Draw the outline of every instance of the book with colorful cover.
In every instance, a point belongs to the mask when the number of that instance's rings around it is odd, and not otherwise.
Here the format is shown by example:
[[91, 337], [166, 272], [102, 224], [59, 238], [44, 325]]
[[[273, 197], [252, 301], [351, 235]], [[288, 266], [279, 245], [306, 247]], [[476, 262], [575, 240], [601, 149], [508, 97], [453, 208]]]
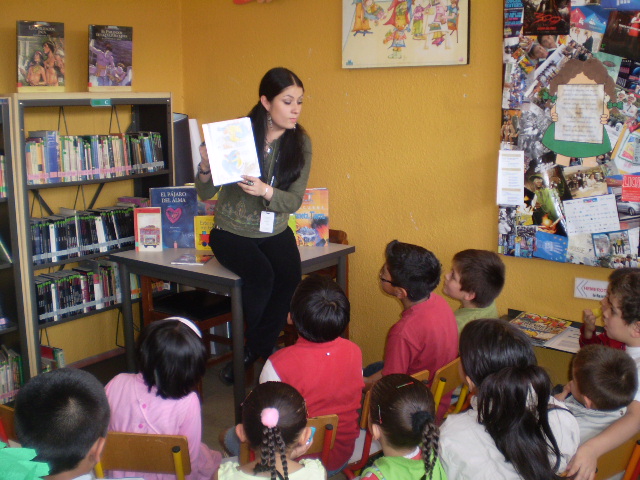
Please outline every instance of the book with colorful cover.
[[88, 90], [93, 92], [108, 91], [131, 91], [133, 71], [132, 58], [132, 27], [107, 25], [89, 25], [89, 69]]
[[201, 266], [208, 262], [215, 255], [211, 254], [183, 254], [171, 262], [172, 265], [182, 265]]
[[162, 237], [162, 209], [159, 207], [134, 208], [134, 219], [135, 247], [136, 251], [157, 250], [162, 250], [163, 246]]
[[329, 242], [329, 201], [327, 188], [308, 188], [305, 192], [301, 206], [293, 215], [295, 218], [295, 229], [293, 228], [296, 238], [297, 244], [304, 246], [323, 246]]
[[31, 21], [17, 21], [17, 92], [60, 92], [65, 91], [65, 79], [64, 24], [57, 22]]
[[197, 250], [206, 251], [211, 251], [210, 242], [210, 233], [214, 225], [214, 215], [198, 215], [194, 217], [195, 246]]
[[526, 333], [531, 338], [533, 345], [543, 346], [549, 341], [566, 330], [571, 325], [571, 321], [549, 316], [540, 315], [533, 313], [521, 312], [510, 322]]
[[150, 192], [151, 206], [162, 208], [162, 228], [163, 244], [165, 248], [195, 248], [194, 222], [194, 218], [197, 214], [198, 203], [197, 202], [197, 195], [195, 187], [177, 186], [171, 187], [150, 188]]

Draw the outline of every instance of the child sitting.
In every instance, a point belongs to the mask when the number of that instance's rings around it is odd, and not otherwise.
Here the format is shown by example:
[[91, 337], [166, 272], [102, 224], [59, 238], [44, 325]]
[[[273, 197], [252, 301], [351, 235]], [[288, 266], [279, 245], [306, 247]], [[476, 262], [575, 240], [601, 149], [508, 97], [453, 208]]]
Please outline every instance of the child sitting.
[[326, 478], [326, 472], [320, 460], [302, 459], [299, 463], [293, 460], [306, 452], [311, 444], [311, 429], [306, 427], [307, 415], [305, 400], [295, 388], [283, 382], [267, 382], [257, 386], [242, 403], [242, 423], [236, 426], [236, 433], [243, 442], [248, 442], [256, 454], [256, 460], [243, 466], [231, 461], [223, 464], [218, 473], [218, 480], [247, 479], [263, 479], [267, 476], [263, 472], [269, 473], [271, 479], [280, 478], [286, 480], [320, 480]]
[[[210, 480], [222, 461], [220, 452], [211, 450], [201, 442], [202, 430], [201, 407], [196, 388], [205, 372], [206, 351], [201, 338], [201, 333], [193, 323], [183, 318], [172, 317], [151, 323], [144, 328], [138, 339], [136, 347], [139, 372], [135, 374], [120, 374], [110, 381], [105, 388], [112, 414], [109, 430], [136, 433], [182, 435], [187, 437], [191, 462], [191, 480]], [[112, 478], [141, 477], [147, 480], [162, 480], [173, 475], [126, 472], [111, 472]]]
[[468, 249], [457, 253], [453, 258], [452, 269], [445, 277], [443, 292], [450, 297], [461, 302], [461, 307], [454, 312], [459, 331], [469, 322], [475, 319], [486, 318], [498, 318], [498, 311], [494, 301], [500, 293], [505, 283], [505, 265], [498, 254], [485, 250]]
[[105, 443], [110, 414], [109, 406], [102, 384], [91, 374], [82, 370], [67, 368], [62, 368], [36, 376], [20, 389], [15, 402], [15, 428], [18, 439], [23, 447], [33, 448], [37, 454], [35, 460], [49, 464], [49, 480], [92, 479], [90, 472], [99, 460]]
[[538, 480], [556, 478], [556, 474], [562, 472], [579, 445], [579, 429], [575, 418], [564, 408], [557, 408], [563, 404], [550, 396], [551, 386], [547, 373], [537, 363], [529, 337], [512, 324], [498, 319], [480, 319], [472, 321], [465, 326], [460, 337], [460, 355], [462, 369], [471, 392], [476, 394], [471, 401], [471, 409], [463, 413], [448, 416], [440, 430], [440, 459], [449, 480], [466, 479]]
[[331, 472], [341, 471], [353, 453], [355, 442], [359, 434], [358, 415], [364, 383], [362, 377], [362, 352], [356, 344], [340, 336], [348, 325], [350, 318], [350, 303], [342, 289], [327, 276], [312, 275], [306, 278], [299, 284], [292, 298], [288, 322], [294, 324], [300, 337], [294, 345], [281, 349], [269, 357], [260, 375], [260, 384], [269, 381], [282, 381], [291, 385], [299, 391], [306, 400], [310, 417], [337, 413], [339, 420], [336, 439], [326, 467]]
[[[396, 373], [412, 374], [429, 369], [431, 378], [439, 368], [454, 360], [458, 354], [458, 329], [453, 312], [445, 300], [433, 292], [440, 280], [441, 270], [440, 263], [433, 253], [420, 246], [404, 243], [395, 240], [386, 245], [386, 261], [381, 269], [379, 278], [382, 290], [387, 294], [399, 299], [404, 309], [401, 318], [389, 331], [382, 370], [376, 373], [371, 367], [365, 368], [365, 382], [370, 385], [385, 375]], [[443, 410], [449, 406], [450, 395], [442, 400], [441, 405]]]
[[[606, 297], [601, 301], [602, 307], [602, 312], [607, 338], [623, 343], [627, 353], [635, 362], [637, 370], [640, 366], [640, 268], [623, 268], [614, 271], [609, 278], [609, 284]], [[640, 431], [640, 387], [636, 392], [633, 400], [629, 405], [625, 415], [614, 422], [602, 432], [581, 445], [567, 470], [567, 476], [576, 475], [576, 480], [585, 480], [591, 478], [596, 471], [597, 459], [603, 454], [617, 447], [630, 439]], [[588, 327], [586, 323], [584, 327], [585, 335]]]
[[580, 443], [583, 443], [598, 434], [607, 427], [626, 413], [627, 407], [633, 400], [638, 387], [637, 369], [634, 361], [623, 351], [602, 345], [587, 345], [579, 350], [572, 361], [572, 379], [565, 387], [562, 393], [555, 396], [558, 400], [562, 400], [578, 421], [580, 429]]
[[430, 480], [447, 479], [437, 456], [439, 430], [435, 423], [435, 404], [431, 392], [424, 384], [405, 374], [391, 374], [380, 379], [372, 388], [369, 415], [371, 432], [374, 439], [380, 441], [384, 456], [374, 462], [372, 466], [362, 472], [361, 478], [373, 480], [395, 479], [400, 480]]

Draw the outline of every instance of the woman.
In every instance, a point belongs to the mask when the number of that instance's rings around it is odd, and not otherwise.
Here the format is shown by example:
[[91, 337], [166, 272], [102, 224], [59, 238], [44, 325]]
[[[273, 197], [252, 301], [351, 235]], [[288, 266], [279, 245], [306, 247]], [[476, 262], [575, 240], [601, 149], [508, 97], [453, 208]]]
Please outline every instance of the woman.
[[45, 56], [44, 60], [44, 64], [46, 80], [46, 86], [59, 86], [58, 75], [56, 69], [55, 47], [54, 43], [50, 41], [47, 41], [42, 44]]
[[[300, 207], [306, 187], [311, 165], [311, 143], [303, 128], [297, 123], [302, 107], [304, 88], [300, 79], [288, 69], [279, 67], [269, 70], [262, 79], [259, 88], [259, 101], [248, 114], [251, 120], [261, 171], [261, 177], [243, 176], [244, 181], [223, 186], [219, 196], [215, 218], [215, 225], [210, 237], [212, 251], [221, 264], [242, 278], [243, 311], [246, 324], [245, 368], [249, 367], [260, 357], [267, 358], [273, 351], [279, 334], [285, 324], [292, 295], [301, 278], [300, 258], [293, 232], [288, 227], [288, 216]], [[196, 176], [196, 186], [201, 199], [211, 198], [221, 188], [213, 186], [206, 148], [200, 146], [201, 160]], [[230, 362], [221, 371], [221, 380], [229, 385], [233, 382], [233, 368]]]

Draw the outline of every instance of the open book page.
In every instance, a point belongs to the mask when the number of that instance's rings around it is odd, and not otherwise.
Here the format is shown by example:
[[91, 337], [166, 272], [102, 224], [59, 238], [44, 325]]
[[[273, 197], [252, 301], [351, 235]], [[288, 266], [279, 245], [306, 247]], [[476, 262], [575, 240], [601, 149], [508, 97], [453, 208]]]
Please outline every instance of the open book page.
[[544, 343], [544, 347], [562, 351], [572, 353], [576, 353], [580, 348], [579, 344], [580, 330], [579, 328], [570, 327]]

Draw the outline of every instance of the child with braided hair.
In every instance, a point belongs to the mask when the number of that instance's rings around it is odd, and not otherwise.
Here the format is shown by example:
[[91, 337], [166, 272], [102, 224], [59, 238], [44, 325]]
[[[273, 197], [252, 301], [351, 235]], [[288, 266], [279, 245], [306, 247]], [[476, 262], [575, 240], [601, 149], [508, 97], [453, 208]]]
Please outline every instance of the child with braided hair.
[[241, 466], [236, 462], [223, 463], [218, 472], [218, 480], [239, 480], [262, 479], [269, 477], [273, 480], [321, 480], [327, 478], [326, 471], [319, 459], [303, 459], [298, 462], [294, 460], [307, 452], [311, 444], [311, 429], [307, 427], [307, 411], [304, 398], [295, 388], [283, 382], [267, 382], [257, 386], [248, 396], [242, 404], [242, 423], [236, 426], [236, 432], [241, 441], [248, 442], [256, 454], [256, 460]]
[[433, 396], [425, 384], [406, 374], [390, 374], [377, 381], [372, 389], [369, 415], [371, 431], [373, 438], [380, 441], [384, 456], [374, 462], [372, 466], [362, 472], [361, 480], [445, 480], [446, 476], [437, 456], [438, 451], [439, 429], [435, 423], [435, 405]]

